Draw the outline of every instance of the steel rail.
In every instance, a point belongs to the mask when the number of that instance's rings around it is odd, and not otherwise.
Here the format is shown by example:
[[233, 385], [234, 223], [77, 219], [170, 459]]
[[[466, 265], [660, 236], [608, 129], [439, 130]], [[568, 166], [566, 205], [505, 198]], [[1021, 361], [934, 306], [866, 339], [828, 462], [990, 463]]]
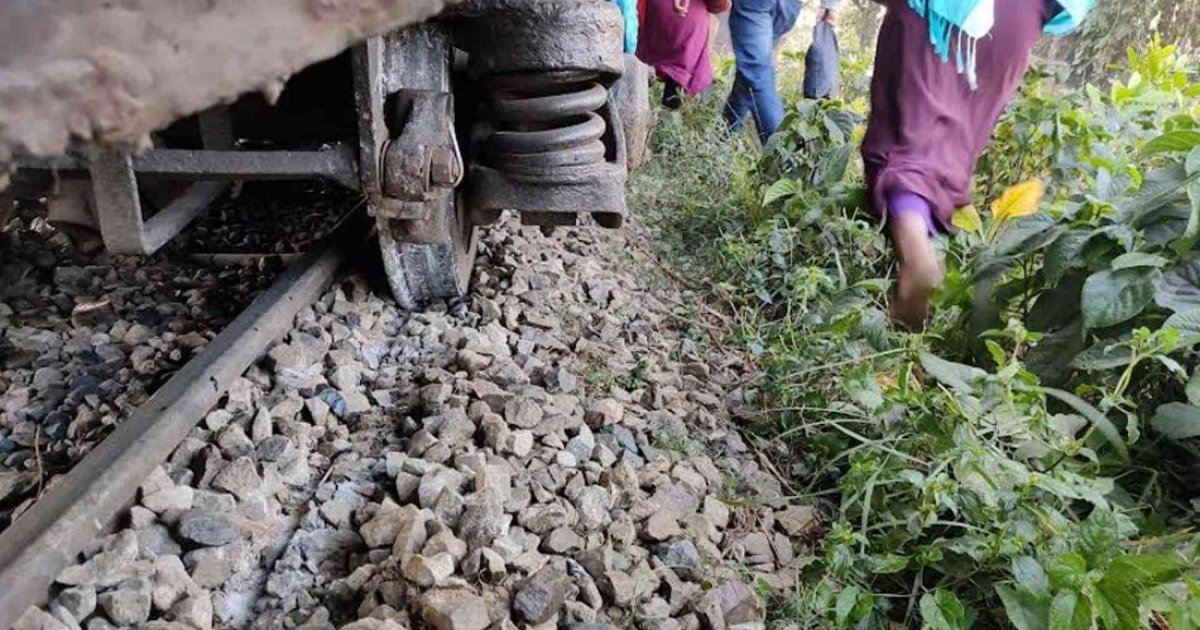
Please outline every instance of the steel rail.
[[165, 460], [228, 389], [270, 346], [290, 329], [298, 312], [318, 299], [332, 281], [338, 268], [367, 235], [362, 221], [349, 221], [335, 238], [292, 264], [195, 358], [189, 362], [80, 462], [0, 535], [0, 629], [11, 628], [29, 608], [45, 602], [52, 584], [63, 569], [79, 561], [79, 554], [134, 497], [139, 486], [151, 471]]

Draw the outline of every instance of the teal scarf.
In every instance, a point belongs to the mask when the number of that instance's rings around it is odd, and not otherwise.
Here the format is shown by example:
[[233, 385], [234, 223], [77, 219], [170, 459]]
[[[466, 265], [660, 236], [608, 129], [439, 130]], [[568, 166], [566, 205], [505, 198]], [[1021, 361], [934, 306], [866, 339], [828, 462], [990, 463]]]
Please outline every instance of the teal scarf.
[[[965, 73], [971, 86], [977, 86], [977, 77], [975, 65], [977, 41], [990, 33], [994, 24], [996, 0], [908, 0], [910, 7], [928, 20], [931, 42], [935, 51], [944, 62], [948, 62], [952, 48], [955, 48], [956, 66], [960, 73]], [[1051, 35], [1063, 35], [1072, 32], [1082, 21], [1094, 4], [1095, 0], [1057, 0], [1064, 10], [1046, 25], [1045, 32]]]
[[613, 0], [619, 7], [624, 19], [624, 52], [628, 54], [636, 53], [639, 28], [639, 17], [637, 11], [637, 0]]

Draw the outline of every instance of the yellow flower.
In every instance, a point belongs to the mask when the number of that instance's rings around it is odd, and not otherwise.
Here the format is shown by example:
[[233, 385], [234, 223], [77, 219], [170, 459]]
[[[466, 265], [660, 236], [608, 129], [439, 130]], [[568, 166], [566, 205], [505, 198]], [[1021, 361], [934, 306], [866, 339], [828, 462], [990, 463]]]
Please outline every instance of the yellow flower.
[[996, 219], [1002, 221], [1030, 215], [1036, 212], [1045, 193], [1045, 189], [1039, 180], [1030, 180], [1008, 188], [992, 205], [992, 212]]

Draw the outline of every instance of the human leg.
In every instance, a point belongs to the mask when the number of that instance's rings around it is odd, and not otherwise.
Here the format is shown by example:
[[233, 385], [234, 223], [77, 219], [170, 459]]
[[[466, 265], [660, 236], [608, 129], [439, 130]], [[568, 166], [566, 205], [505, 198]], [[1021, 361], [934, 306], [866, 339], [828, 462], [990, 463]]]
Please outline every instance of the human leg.
[[734, 130], [739, 130], [747, 112], [754, 117], [760, 139], [765, 143], [778, 127], [783, 117], [783, 104], [776, 90], [773, 54], [776, 10], [779, 0], [741, 0], [735, 3], [729, 19], [736, 64], [736, 73], [734, 87], [726, 106], [726, 120]]
[[752, 98], [749, 91], [749, 87], [743, 80], [740, 74], [735, 72], [734, 78], [730, 93], [723, 109], [723, 117], [730, 130], [735, 133], [739, 133], [744, 128], [745, 122], [750, 113], [752, 105]]
[[761, 12], [755, 4], [761, 4], [761, 0], [750, 0], [746, 3], [740, 0], [732, 5], [728, 20], [732, 45], [735, 57], [735, 72], [731, 89], [723, 111], [723, 116], [731, 131], [736, 133], [742, 130], [753, 109], [753, 97], [749, 84], [741, 70], [742, 53], [739, 49], [739, 44], [747, 34], [753, 31], [761, 20]]
[[944, 274], [931, 238], [937, 231], [930, 204], [919, 195], [906, 191], [888, 193], [887, 224], [899, 262], [899, 275], [896, 292], [892, 302], [892, 320], [911, 330], [919, 330], [923, 328], [928, 317], [929, 298], [934, 291], [941, 286]]
[[677, 110], [682, 106], [682, 87], [673, 79], [667, 76], [664, 80], [664, 88], [661, 103], [666, 109]]

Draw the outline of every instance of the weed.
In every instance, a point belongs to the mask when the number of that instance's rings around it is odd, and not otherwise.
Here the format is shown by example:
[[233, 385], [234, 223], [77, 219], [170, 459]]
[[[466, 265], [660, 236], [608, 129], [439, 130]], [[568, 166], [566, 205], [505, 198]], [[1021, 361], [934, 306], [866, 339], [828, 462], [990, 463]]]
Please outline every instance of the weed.
[[[1200, 433], [1200, 358], [1193, 349], [1200, 340], [1200, 197], [1200, 91], [1157, 42], [1143, 55], [1131, 55], [1128, 79], [1071, 93], [1058, 92], [1045, 74], [1035, 73], [1000, 125], [994, 150], [980, 162], [979, 208], [997, 202], [993, 214], [964, 213], [959, 234], [941, 244], [949, 264], [947, 285], [928, 333], [907, 336], [888, 329], [885, 304], [891, 280], [888, 246], [865, 206], [855, 148], [861, 136], [861, 104], [791, 102], [782, 130], [762, 154], [748, 139], [723, 132], [716, 98], [699, 99], [661, 120], [654, 137], [658, 158], [636, 177], [631, 202], [663, 236], [663, 249], [683, 272], [707, 279], [711, 297], [730, 317], [727, 342], [744, 344], [757, 361], [763, 420], [753, 431], [776, 446], [772, 462], [781, 470], [805, 472], [791, 484], [832, 501], [827, 537], [795, 593], [770, 592], [774, 621], [864, 629], [900, 624], [952, 630], [1012, 624], [1019, 630], [1158, 627], [1186, 628], [1200, 625], [1196, 540], [1188, 532], [1199, 522], [1191, 488]], [[1033, 178], [1047, 181], [1045, 201], [1034, 184], [1008, 189]]]

